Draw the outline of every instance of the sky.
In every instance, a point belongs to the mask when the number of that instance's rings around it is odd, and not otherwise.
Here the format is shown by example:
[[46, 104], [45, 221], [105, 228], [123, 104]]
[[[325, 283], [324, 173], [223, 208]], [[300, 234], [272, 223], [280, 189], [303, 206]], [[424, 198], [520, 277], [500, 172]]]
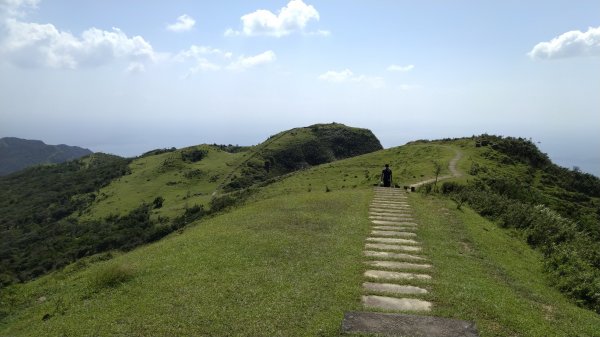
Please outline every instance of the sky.
[[43, 140], [48, 144], [67, 144], [125, 156], [135, 156], [155, 148], [182, 147], [206, 143], [254, 145], [283, 130], [320, 123], [336, 122], [372, 130], [384, 147], [400, 146], [411, 140], [470, 136], [485, 133], [531, 139], [559, 165], [600, 175], [600, 1], [391, 1], [294, 0], [272, 1], [146, 1], [0, 0], [0, 136]]

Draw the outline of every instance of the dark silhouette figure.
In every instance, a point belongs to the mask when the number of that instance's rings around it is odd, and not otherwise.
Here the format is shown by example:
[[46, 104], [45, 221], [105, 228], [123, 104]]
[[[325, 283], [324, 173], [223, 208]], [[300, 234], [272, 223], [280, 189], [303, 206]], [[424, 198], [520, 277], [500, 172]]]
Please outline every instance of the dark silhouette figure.
[[383, 186], [386, 187], [391, 187], [392, 177], [392, 171], [389, 167], [389, 164], [385, 164], [385, 168], [382, 172], [381, 177], [381, 181], [383, 182]]

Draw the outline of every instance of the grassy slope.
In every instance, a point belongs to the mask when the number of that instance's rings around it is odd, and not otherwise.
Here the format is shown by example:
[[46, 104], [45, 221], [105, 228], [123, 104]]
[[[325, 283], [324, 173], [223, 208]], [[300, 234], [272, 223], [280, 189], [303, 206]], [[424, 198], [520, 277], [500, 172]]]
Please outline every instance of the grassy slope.
[[[363, 266], [362, 246], [368, 231], [367, 206], [372, 194], [370, 186], [377, 182], [382, 163], [389, 162], [402, 185], [430, 178], [433, 171], [432, 158], [446, 164], [454, 154], [453, 149], [429, 144], [400, 147], [329, 164], [296, 173], [263, 189], [244, 205], [231, 212], [198, 222], [184, 231], [105, 262], [97, 262], [76, 271], [82, 263], [32, 282], [9, 289], [4, 296], [17, 299], [12, 314], [0, 322], [0, 335], [139, 335], [248, 335], [336, 335], [344, 311], [359, 309]], [[483, 336], [599, 335], [592, 329], [600, 325], [600, 318], [591, 312], [577, 308], [548, 286], [541, 274], [540, 257], [524, 244], [470, 211], [456, 212], [447, 201], [426, 198], [415, 194], [410, 199], [423, 226], [420, 235], [435, 267], [432, 298], [435, 303], [434, 315], [476, 320]], [[119, 286], [103, 288], [95, 284], [110, 266], [122, 266], [133, 274], [132, 278]], [[467, 144], [463, 144], [467, 155], [459, 167], [464, 169], [471, 153]], [[52, 316], [48, 321], [41, 321], [46, 312]], [[333, 192], [325, 193], [325, 185]]]
[[559, 291], [550, 287], [543, 273], [542, 257], [509, 231], [501, 229], [468, 209], [456, 210], [455, 203], [415, 194], [410, 197], [416, 214], [423, 224], [420, 235], [427, 247], [426, 254], [430, 256], [435, 269], [432, 300], [436, 304], [431, 314], [441, 316], [471, 320], [476, 322], [482, 336], [600, 336], [600, 316], [591, 311], [579, 308], [566, 299]]
[[[208, 155], [200, 161], [195, 163], [188, 163], [181, 160], [181, 152], [191, 148], [135, 159], [130, 165], [132, 173], [113, 182], [108, 186], [100, 190], [99, 197], [83, 218], [102, 218], [112, 214], [123, 215], [145, 202], [150, 203], [158, 196], [162, 196], [165, 200], [162, 208], [152, 211], [156, 215], [172, 217], [181, 214], [186, 205], [190, 207], [196, 204], [205, 205], [210, 201], [211, 195], [228, 172], [248, 154], [244, 152], [234, 154], [221, 151], [209, 146], [198, 146], [192, 148], [200, 148], [208, 150]], [[186, 178], [183, 174], [194, 170], [201, 170], [202, 174], [192, 178]]]

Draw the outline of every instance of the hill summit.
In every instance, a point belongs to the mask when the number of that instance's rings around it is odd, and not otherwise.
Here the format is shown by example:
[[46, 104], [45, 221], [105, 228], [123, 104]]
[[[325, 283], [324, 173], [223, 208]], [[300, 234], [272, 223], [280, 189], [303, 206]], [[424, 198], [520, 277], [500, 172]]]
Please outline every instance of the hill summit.
[[89, 149], [61, 144], [59, 145], [48, 145], [39, 140], [30, 140], [12, 137], [0, 138], [0, 176], [9, 174], [30, 166], [47, 163], [60, 163], [82, 157], [93, 153]]

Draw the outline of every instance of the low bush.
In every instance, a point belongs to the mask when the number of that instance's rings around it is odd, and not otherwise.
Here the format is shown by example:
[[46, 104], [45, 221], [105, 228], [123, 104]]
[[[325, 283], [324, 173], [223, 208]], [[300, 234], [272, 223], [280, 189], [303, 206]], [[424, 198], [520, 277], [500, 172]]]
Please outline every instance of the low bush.
[[93, 288], [97, 289], [101, 289], [106, 288], [115, 287], [133, 278], [135, 271], [131, 265], [122, 263], [118, 264], [112, 263], [100, 269], [92, 276], [91, 280], [91, 284]]

